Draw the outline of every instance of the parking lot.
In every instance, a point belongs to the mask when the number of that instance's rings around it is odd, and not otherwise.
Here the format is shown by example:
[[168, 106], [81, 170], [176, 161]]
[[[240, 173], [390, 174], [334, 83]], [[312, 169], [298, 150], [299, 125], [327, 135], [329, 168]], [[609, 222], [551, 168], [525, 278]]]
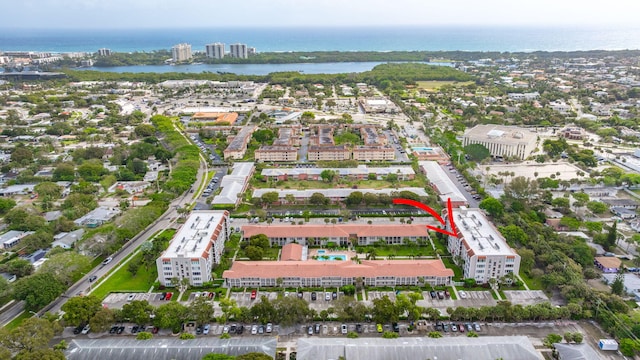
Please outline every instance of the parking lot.
[[513, 304], [526, 305], [532, 305], [537, 304], [543, 302], [549, 301], [549, 299], [543, 291], [539, 290], [528, 290], [530, 291], [523, 290], [513, 291], [505, 290], [503, 292], [507, 300]]
[[[111, 293], [104, 299], [103, 303], [107, 305], [110, 308], [122, 308], [123, 305], [135, 300], [140, 301], [146, 300], [152, 305], [157, 306], [161, 305], [167, 302], [166, 300], [162, 300], [162, 293]], [[177, 296], [177, 293], [172, 293], [172, 296]]]

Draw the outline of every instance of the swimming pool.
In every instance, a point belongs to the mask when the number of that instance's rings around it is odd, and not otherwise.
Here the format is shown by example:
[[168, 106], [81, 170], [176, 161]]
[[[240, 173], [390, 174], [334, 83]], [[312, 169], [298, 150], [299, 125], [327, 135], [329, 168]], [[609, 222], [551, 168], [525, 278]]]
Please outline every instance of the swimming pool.
[[413, 150], [418, 151], [433, 151], [433, 148], [429, 147], [412, 147]]
[[317, 258], [318, 261], [345, 261], [347, 260], [347, 256], [343, 254], [339, 254], [323, 255], [319, 253], [318, 251], [319, 255]]
[[321, 255], [325, 254], [325, 250], [317, 250], [317, 254], [320, 255]]

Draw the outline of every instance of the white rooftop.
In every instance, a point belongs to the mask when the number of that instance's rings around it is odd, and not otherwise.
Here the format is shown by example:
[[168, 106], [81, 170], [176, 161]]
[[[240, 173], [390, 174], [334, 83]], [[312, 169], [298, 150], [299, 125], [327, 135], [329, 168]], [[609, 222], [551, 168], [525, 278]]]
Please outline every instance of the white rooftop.
[[453, 209], [454, 221], [459, 231], [463, 236], [469, 246], [476, 255], [515, 255], [516, 253], [506, 242], [500, 233], [494, 226], [485, 216], [480, 209], [470, 209], [462, 207], [458, 209]]
[[434, 161], [419, 161], [419, 165], [425, 173], [430, 183], [436, 186], [437, 190], [438, 190], [441, 201], [446, 202], [449, 198], [453, 202], [467, 202], [466, 198], [463, 194], [447, 175], [441, 165]]
[[193, 211], [184, 224], [173, 237], [169, 246], [161, 257], [190, 257], [199, 258], [208, 247], [218, 225], [222, 222], [226, 212], [213, 210], [204, 210], [200, 211]]
[[286, 198], [286, 195], [290, 194], [297, 198], [310, 198], [315, 193], [320, 193], [328, 198], [345, 198], [352, 193], [357, 191], [363, 193], [384, 194], [391, 195], [396, 192], [405, 191], [410, 191], [421, 197], [425, 197], [429, 194], [422, 188], [407, 187], [407, 188], [372, 189], [353, 189], [347, 188], [325, 189], [306, 189], [302, 190], [269, 188], [257, 189], [253, 191], [252, 198], [261, 197], [263, 194], [271, 192], [277, 192], [280, 199]]

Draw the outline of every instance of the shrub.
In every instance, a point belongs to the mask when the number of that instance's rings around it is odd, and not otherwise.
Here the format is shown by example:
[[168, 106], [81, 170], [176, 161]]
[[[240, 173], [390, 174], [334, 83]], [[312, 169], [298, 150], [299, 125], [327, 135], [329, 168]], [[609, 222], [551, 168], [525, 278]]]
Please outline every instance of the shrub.
[[181, 335], [180, 333], [179, 339], [184, 340], [188, 340], [195, 339], [195, 335], [188, 333], [182, 333]]

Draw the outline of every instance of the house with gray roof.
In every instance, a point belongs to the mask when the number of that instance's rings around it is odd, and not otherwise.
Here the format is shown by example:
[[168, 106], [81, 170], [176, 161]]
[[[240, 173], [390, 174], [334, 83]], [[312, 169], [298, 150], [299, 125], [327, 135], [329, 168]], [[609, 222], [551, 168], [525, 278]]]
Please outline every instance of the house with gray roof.
[[75, 243], [77, 241], [82, 238], [85, 231], [84, 229], [80, 229], [70, 232], [63, 232], [55, 235], [54, 240], [52, 244], [52, 248], [57, 246], [61, 247], [65, 249], [71, 249]]

